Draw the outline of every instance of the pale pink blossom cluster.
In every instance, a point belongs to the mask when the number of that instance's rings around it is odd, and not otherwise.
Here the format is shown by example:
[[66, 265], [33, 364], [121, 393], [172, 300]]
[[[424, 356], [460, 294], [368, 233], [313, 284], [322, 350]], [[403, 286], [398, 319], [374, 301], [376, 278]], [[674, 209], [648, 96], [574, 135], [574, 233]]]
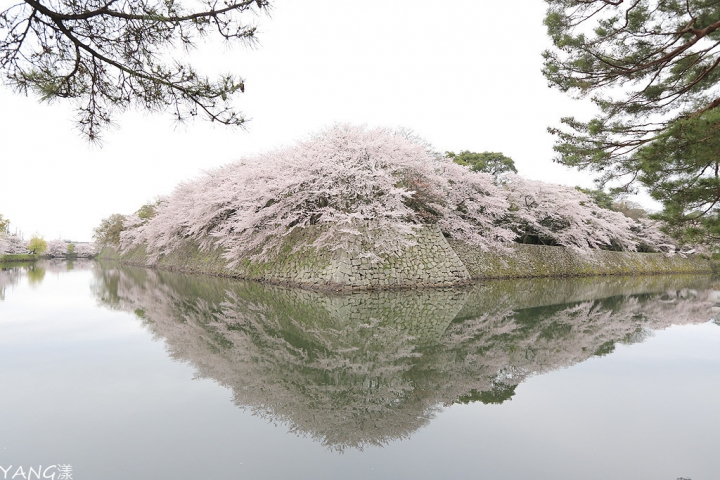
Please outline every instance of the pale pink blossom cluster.
[[22, 239], [16, 235], [8, 234], [4, 232], [0, 232], [0, 255], [13, 254], [25, 254], [29, 253]]
[[589, 196], [573, 187], [523, 179], [519, 175], [512, 174], [505, 177], [505, 186], [516, 230], [522, 242], [524, 236], [534, 236], [542, 243], [560, 245], [579, 250], [610, 247], [615, 249], [634, 251], [643, 245], [654, 250], [674, 251], [674, 246], [670, 244], [670, 239], [659, 230], [659, 222], [646, 219], [637, 221], [618, 212], [599, 207]]
[[438, 158], [423, 145], [385, 129], [366, 129], [361, 127], [337, 126], [295, 146], [259, 155], [209, 172], [199, 179], [182, 184], [168, 197], [160, 201], [154, 217], [146, 222], [135, 215], [126, 219], [121, 239], [124, 248], [144, 243], [150, 252], [158, 255], [172, 250], [186, 239], [196, 240], [204, 247], [215, 245], [224, 248], [228, 259], [250, 256], [263, 257], [280, 244], [282, 237], [294, 229], [318, 224], [324, 227], [322, 235], [314, 242], [314, 246], [334, 249], [346, 246], [346, 238], [361, 237], [373, 242], [377, 252], [384, 254], [387, 240], [401, 238], [412, 244], [413, 227], [425, 223], [438, 223], [447, 234], [486, 246], [513, 239], [515, 235], [508, 226], [499, 224], [509, 208], [502, 191], [488, 174], [472, 172], [445, 159]]
[[[678, 246], [675, 241], [668, 235], [661, 231], [662, 222], [645, 218], [641, 218], [636, 221], [633, 231], [639, 239], [639, 248], [643, 250], [649, 249], [673, 254], [678, 250]], [[697, 252], [709, 255], [711, 253], [706, 245], [695, 245]]]
[[46, 255], [54, 257], [63, 257], [67, 255], [68, 251], [68, 245], [65, 241], [58, 239], [47, 241], [47, 248], [45, 252]]
[[[640, 243], [638, 232], [644, 227], [619, 213], [600, 208], [586, 195], [570, 187], [525, 180], [515, 175], [508, 176], [498, 185], [490, 174], [471, 171], [432, 151], [427, 145], [403, 133], [340, 124], [291, 147], [254, 156], [208, 172], [201, 177], [178, 186], [172, 194], [161, 199], [154, 208], [154, 216], [142, 218], [136, 214], [125, 217], [119, 245], [124, 250], [141, 245], [154, 257], [170, 252], [188, 240], [197, 241], [202, 248], [221, 247], [229, 261], [234, 262], [241, 258], [268, 258], [282, 243], [283, 237], [295, 229], [319, 224], [321, 233], [312, 243], [313, 248], [346, 249], [360, 241], [373, 246], [377, 254], [392, 254], [398, 239], [412, 246], [414, 227], [423, 224], [437, 224], [445, 235], [488, 248], [500, 248], [529, 234], [558, 245], [581, 249], [616, 247], [625, 250], [635, 250]], [[644, 237], [646, 243], [655, 237]]]
[[74, 253], [80, 258], [87, 258], [91, 257], [95, 255], [95, 249], [92, 243], [80, 243], [75, 245]]

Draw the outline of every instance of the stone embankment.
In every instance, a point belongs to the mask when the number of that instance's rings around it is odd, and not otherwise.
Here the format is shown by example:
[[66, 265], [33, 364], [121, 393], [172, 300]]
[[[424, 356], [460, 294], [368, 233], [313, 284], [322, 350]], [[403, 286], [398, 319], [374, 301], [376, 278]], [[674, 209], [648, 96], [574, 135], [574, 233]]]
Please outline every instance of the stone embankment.
[[577, 252], [563, 247], [536, 245], [513, 244], [505, 251], [487, 252], [476, 246], [450, 239], [449, 243], [466, 267], [472, 278], [508, 278], [621, 275], [659, 274], [672, 273], [711, 273], [713, 269], [712, 261], [697, 255], [687, 256], [652, 253], [622, 252], [599, 250], [588, 252]]
[[660, 253], [647, 253], [596, 251], [589, 253], [580, 253], [561, 247], [513, 244], [503, 251], [489, 252], [463, 242], [446, 239], [435, 225], [418, 229], [415, 239], [416, 245], [403, 248], [398, 240], [398, 255], [387, 255], [371, 262], [368, 248], [361, 245], [355, 245], [356, 254], [350, 255], [345, 251], [318, 250], [310, 247], [295, 248], [299, 245], [309, 245], [320, 232], [316, 229], [296, 230], [286, 237], [285, 244], [274, 258], [268, 261], [242, 260], [230, 268], [220, 248], [201, 250], [196, 244], [189, 242], [168, 254], [152, 259], [142, 246], [122, 253], [106, 247], [98, 258], [118, 261], [125, 264], [152, 267], [170, 270], [240, 278], [321, 290], [348, 291], [407, 288], [446, 287], [467, 284], [482, 278], [559, 277], [574, 276], [660, 274], [673, 273], [711, 273], [714, 265], [710, 260], [696, 256], [689, 257], [671, 256]]

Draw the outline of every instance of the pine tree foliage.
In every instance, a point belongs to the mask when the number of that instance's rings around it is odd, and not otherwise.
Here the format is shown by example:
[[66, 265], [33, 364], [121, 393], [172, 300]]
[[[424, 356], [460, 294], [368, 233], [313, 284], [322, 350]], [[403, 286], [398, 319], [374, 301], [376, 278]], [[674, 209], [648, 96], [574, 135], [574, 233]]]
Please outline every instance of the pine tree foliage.
[[720, 109], [708, 112], [698, 117], [679, 120], [653, 142], [640, 149], [633, 157], [640, 172], [640, 181], [649, 186], [650, 194], [664, 205], [663, 211], [655, 217], [666, 221], [670, 231], [685, 242], [696, 243], [704, 242], [717, 244], [720, 240]]
[[601, 112], [588, 123], [571, 117], [562, 119], [563, 127], [550, 129], [557, 137], [556, 149], [561, 163], [598, 172], [600, 183], [621, 179], [619, 189], [628, 190], [637, 180], [646, 187], [653, 197], [663, 202], [666, 210], [659, 216], [669, 224], [669, 231], [682, 241], [717, 241], [720, 237], [720, 220], [717, 209], [720, 198], [718, 124], [720, 91], [720, 2], [713, 0], [546, 0], [549, 7], [545, 22], [556, 49], [546, 52], [544, 73], [551, 85], [578, 97], [590, 96]]
[[123, 224], [125, 220], [125, 216], [118, 214], [113, 214], [101, 221], [100, 225], [93, 230], [93, 237], [96, 243], [100, 245], [117, 245], [120, 241], [120, 235], [123, 230]]
[[627, 175], [634, 177], [637, 171], [627, 161], [632, 153], [655, 139], [678, 119], [698, 116], [720, 105], [720, 90], [718, 86], [720, 57], [720, 3], [712, 0], [637, 0], [629, 2], [605, 0], [546, 0], [549, 8], [545, 22], [556, 49], [544, 52], [545, 62], [544, 73], [552, 86], [581, 97], [591, 94], [601, 113], [590, 122], [581, 122], [573, 118], [562, 119], [569, 130], [557, 129], [559, 160], [566, 164], [602, 171], [605, 179]]
[[473, 171], [478, 171], [488, 173], [497, 178], [506, 173], [518, 173], [513, 160], [499, 152], [484, 152], [478, 153], [465, 150], [457, 154], [451, 151], [445, 152], [445, 155], [456, 163], [469, 167]]
[[603, 189], [594, 189], [584, 188], [577, 186], [575, 188], [580, 191], [591, 197], [594, 202], [600, 207], [606, 209], [612, 209], [614, 198], [610, 193], [608, 193]]
[[79, 128], [91, 140], [96, 140], [104, 127], [111, 123], [114, 112], [134, 106], [153, 111], [170, 109], [178, 121], [199, 115], [226, 125], [242, 125], [245, 118], [230, 104], [231, 96], [244, 89], [243, 80], [229, 73], [213, 80], [202, 75], [190, 64], [181, 62], [177, 53], [192, 48], [198, 40], [215, 36], [227, 42], [251, 45], [255, 42], [256, 27], [250, 22], [251, 16], [269, 8], [268, 0], [229, 0], [222, 2], [210, 0], [19, 0], [5, 3], [0, 14], [0, 74], [10, 86], [22, 93], [34, 92], [43, 100], [72, 99], [77, 107]]

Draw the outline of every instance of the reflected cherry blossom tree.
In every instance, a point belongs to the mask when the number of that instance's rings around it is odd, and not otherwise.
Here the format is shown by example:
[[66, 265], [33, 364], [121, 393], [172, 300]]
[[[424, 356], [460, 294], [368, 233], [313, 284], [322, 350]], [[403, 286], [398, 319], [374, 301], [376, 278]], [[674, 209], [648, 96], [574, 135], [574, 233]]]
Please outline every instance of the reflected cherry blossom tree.
[[616, 345], [640, 342], [659, 329], [674, 325], [709, 321], [716, 299], [709, 277], [664, 277], [617, 279], [585, 281], [559, 280], [529, 289], [524, 282], [490, 282], [473, 288], [331, 295], [255, 283], [185, 275], [146, 269], [115, 266], [95, 269], [94, 293], [101, 306], [133, 313], [156, 338], [163, 341], [171, 358], [192, 365], [198, 378], [208, 378], [232, 390], [234, 403], [299, 435], [308, 436], [334, 450], [382, 445], [407, 437], [428, 423], [441, 408], [457, 403], [479, 402], [500, 404], [511, 399], [518, 384], [530, 376], [577, 364], [591, 357], [611, 354]]

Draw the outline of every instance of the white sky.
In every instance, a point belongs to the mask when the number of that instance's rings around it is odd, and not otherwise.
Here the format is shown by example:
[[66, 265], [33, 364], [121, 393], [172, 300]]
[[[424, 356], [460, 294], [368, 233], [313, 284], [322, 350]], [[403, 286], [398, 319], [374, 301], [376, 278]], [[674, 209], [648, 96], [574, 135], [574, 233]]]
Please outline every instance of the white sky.
[[206, 170], [251, 154], [286, 145], [337, 122], [411, 128], [440, 150], [500, 151], [514, 159], [520, 174], [528, 178], [573, 185], [592, 186], [590, 177], [553, 163], [552, 136], [545, 131], [563, 116], [589, 117], [589, 106], [548, 88], [541, 72], [541, 53], [549, 44], [542, 22], [546, 3], [540, 0], [505, 2], [462, 0], [441, 2], [425, 0], [307, 0], [300, 2], [276, 0], [271, 18], [259, 17], [259, 48], [204, 48], [195, 55], [207, 72], [233, 71], [245, 79], [246, 93], [237, 97], [236, 105], [251, 119], [245, 132], [198, 121], [177, 127], [168, 113], [149, 115], [135, 111], [116, 117], [118, 128], [105, 132], [103, 148], [89, 145], [76, 130], [72, 105], [61, 103], [47, 105], [0, 88], [0, 212], [27, 238], [33, 234], [88, 242], [101, 219], [113, 213], [131, 214], [143, 204]]

